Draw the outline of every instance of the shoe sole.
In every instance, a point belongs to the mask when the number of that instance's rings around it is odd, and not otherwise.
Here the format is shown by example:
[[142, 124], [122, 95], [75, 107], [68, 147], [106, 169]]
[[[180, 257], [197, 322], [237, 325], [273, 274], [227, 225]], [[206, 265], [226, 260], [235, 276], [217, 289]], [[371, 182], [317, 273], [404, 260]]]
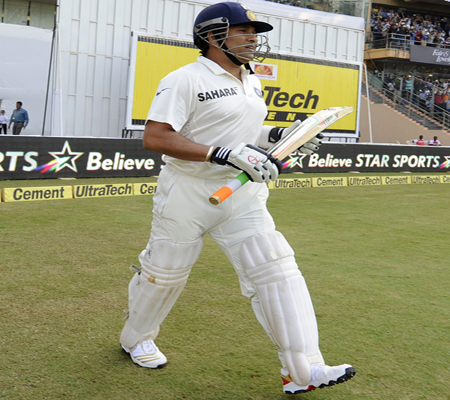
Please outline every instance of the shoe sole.
[[332, 380], [328, 382], [328, 384], [323, 383], [318, 387], [311, 385], [306, 389], [297, 390], [293, 392], [291, 391], [285, 391], [286, 394], [294, 395], [309, 392], [319, 388], [320, 389], [327, 387], [333, 386], [338, 384], [343, 383], [351, 379], [356, 375], [356, 371], [354, 367], [350, 367], [345, 369], [345, 374], [339, 377], [338, 377], [336, 381]]
[[167, 364], [167, 362], [154, 367], [151, 367], [147, 365], [143, 364], [136, 360], [132, 357], [130, 352], [123, 346], [121, 344], [122, 349], [126, 354], [130, 355], [131, 360], [136, 364], [142, 367], [152, 369], [160, 369], [164, 368]]

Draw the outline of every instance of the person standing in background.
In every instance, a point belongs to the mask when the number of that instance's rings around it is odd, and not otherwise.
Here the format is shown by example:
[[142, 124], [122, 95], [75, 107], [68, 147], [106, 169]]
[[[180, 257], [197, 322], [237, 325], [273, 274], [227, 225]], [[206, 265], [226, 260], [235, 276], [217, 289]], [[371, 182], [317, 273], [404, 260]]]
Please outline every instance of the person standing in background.
[[424, 139], [423, 140], [423, 135], [421, 135], [420, 134], [419, 139], [418, 139], [414, 142], [418, 145], [419, 145], [423, 146], [427, 144], [426, 143]]
[[439, 141], [438, 136], [434, 136], [433, 139], [428, 141], [428, 145], [433, 146], [441, 146], [441, 142]]
[[22, 103], [23, 102], [20, 101], [16, 102], [16, 110], [14, 110], [12, 115], [11, 118], [8, 128], [10, 128], [12, 123], [14, 123], [13, 129], [12, 131], [13, 135], [20, 135], [22, 129], [25, 129], [29, 122], [28, 112], [24, 109], [22, 107]]
[[5, 135], [7, 134], [7, 126], [9, 117], [6, 114], [5, 110], [1, 110], [0, 115], [0, 133], [1, 135], [2, 130]]

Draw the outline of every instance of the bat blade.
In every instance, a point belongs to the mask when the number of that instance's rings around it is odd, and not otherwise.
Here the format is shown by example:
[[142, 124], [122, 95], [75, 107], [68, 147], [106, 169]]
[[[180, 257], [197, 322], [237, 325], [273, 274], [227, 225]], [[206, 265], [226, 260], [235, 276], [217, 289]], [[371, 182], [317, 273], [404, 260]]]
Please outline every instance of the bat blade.
[[287, 157], [293, 152], [312, 139], [329, 126], [338, 120], [354, 111], [352, 107], [332, 107], [318, 112], [308, 118], [304, 121], [288, 135], [273, 146], [269, 151], [271, 155], [282, 160]]

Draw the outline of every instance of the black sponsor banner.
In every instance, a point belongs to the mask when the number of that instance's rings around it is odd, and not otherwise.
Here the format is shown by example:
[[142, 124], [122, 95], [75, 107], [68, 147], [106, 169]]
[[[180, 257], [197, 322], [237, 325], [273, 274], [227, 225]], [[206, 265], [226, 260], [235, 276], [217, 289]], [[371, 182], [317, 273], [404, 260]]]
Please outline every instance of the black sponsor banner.
[[[143, 148], [142, 140], [134, 139], [108, 139], [60, 137], [4, 136], [0, 138], [0, 180], [72, 178], [123, 177], [153, 176], [159, 174], [163, 161], [160, 154], [147, 151]], [[294, 153], [284, 161], [284, 172], [347, 172], [351, 171], [370, 172], [393, 172], [400, 171], [423, 172], [450, 172], [450, 147], [360, 144], [348, 143], [324, 143], [318, 153], [310, 156]]]
[[112, 139], [60, 137], [56, 138], [44, 137], [9, 136], [0, 138], [0, 180], [64, 178], [131, 177], [158, 175], [162, 164], [162, 159], [160, 154], [147, 151], [143, 148], [142, 140], [132, 139]]
[[348, 172], [352, 171], [367, 172], [398, 172], [402, 171], [419, 172], [450, 172], [450, 147], [423, 146], [413, 145], [390, 145], [343, 143], [325, 143], [320, 148], [319, 152], [310, 156], [299, 154], [294, 154], [283, 162], [285, 172]]

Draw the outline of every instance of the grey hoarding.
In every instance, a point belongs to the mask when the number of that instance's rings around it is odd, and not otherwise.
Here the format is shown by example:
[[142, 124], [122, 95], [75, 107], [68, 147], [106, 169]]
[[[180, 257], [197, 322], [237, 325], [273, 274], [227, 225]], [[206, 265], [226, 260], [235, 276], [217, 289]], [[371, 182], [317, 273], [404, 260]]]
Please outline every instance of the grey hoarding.
[[412, 45], [410, 48], [410, 61], [423, 63], [434, 64], [449, 66], [450, 64], [450, 49], [433, 47], [417, 45]]

